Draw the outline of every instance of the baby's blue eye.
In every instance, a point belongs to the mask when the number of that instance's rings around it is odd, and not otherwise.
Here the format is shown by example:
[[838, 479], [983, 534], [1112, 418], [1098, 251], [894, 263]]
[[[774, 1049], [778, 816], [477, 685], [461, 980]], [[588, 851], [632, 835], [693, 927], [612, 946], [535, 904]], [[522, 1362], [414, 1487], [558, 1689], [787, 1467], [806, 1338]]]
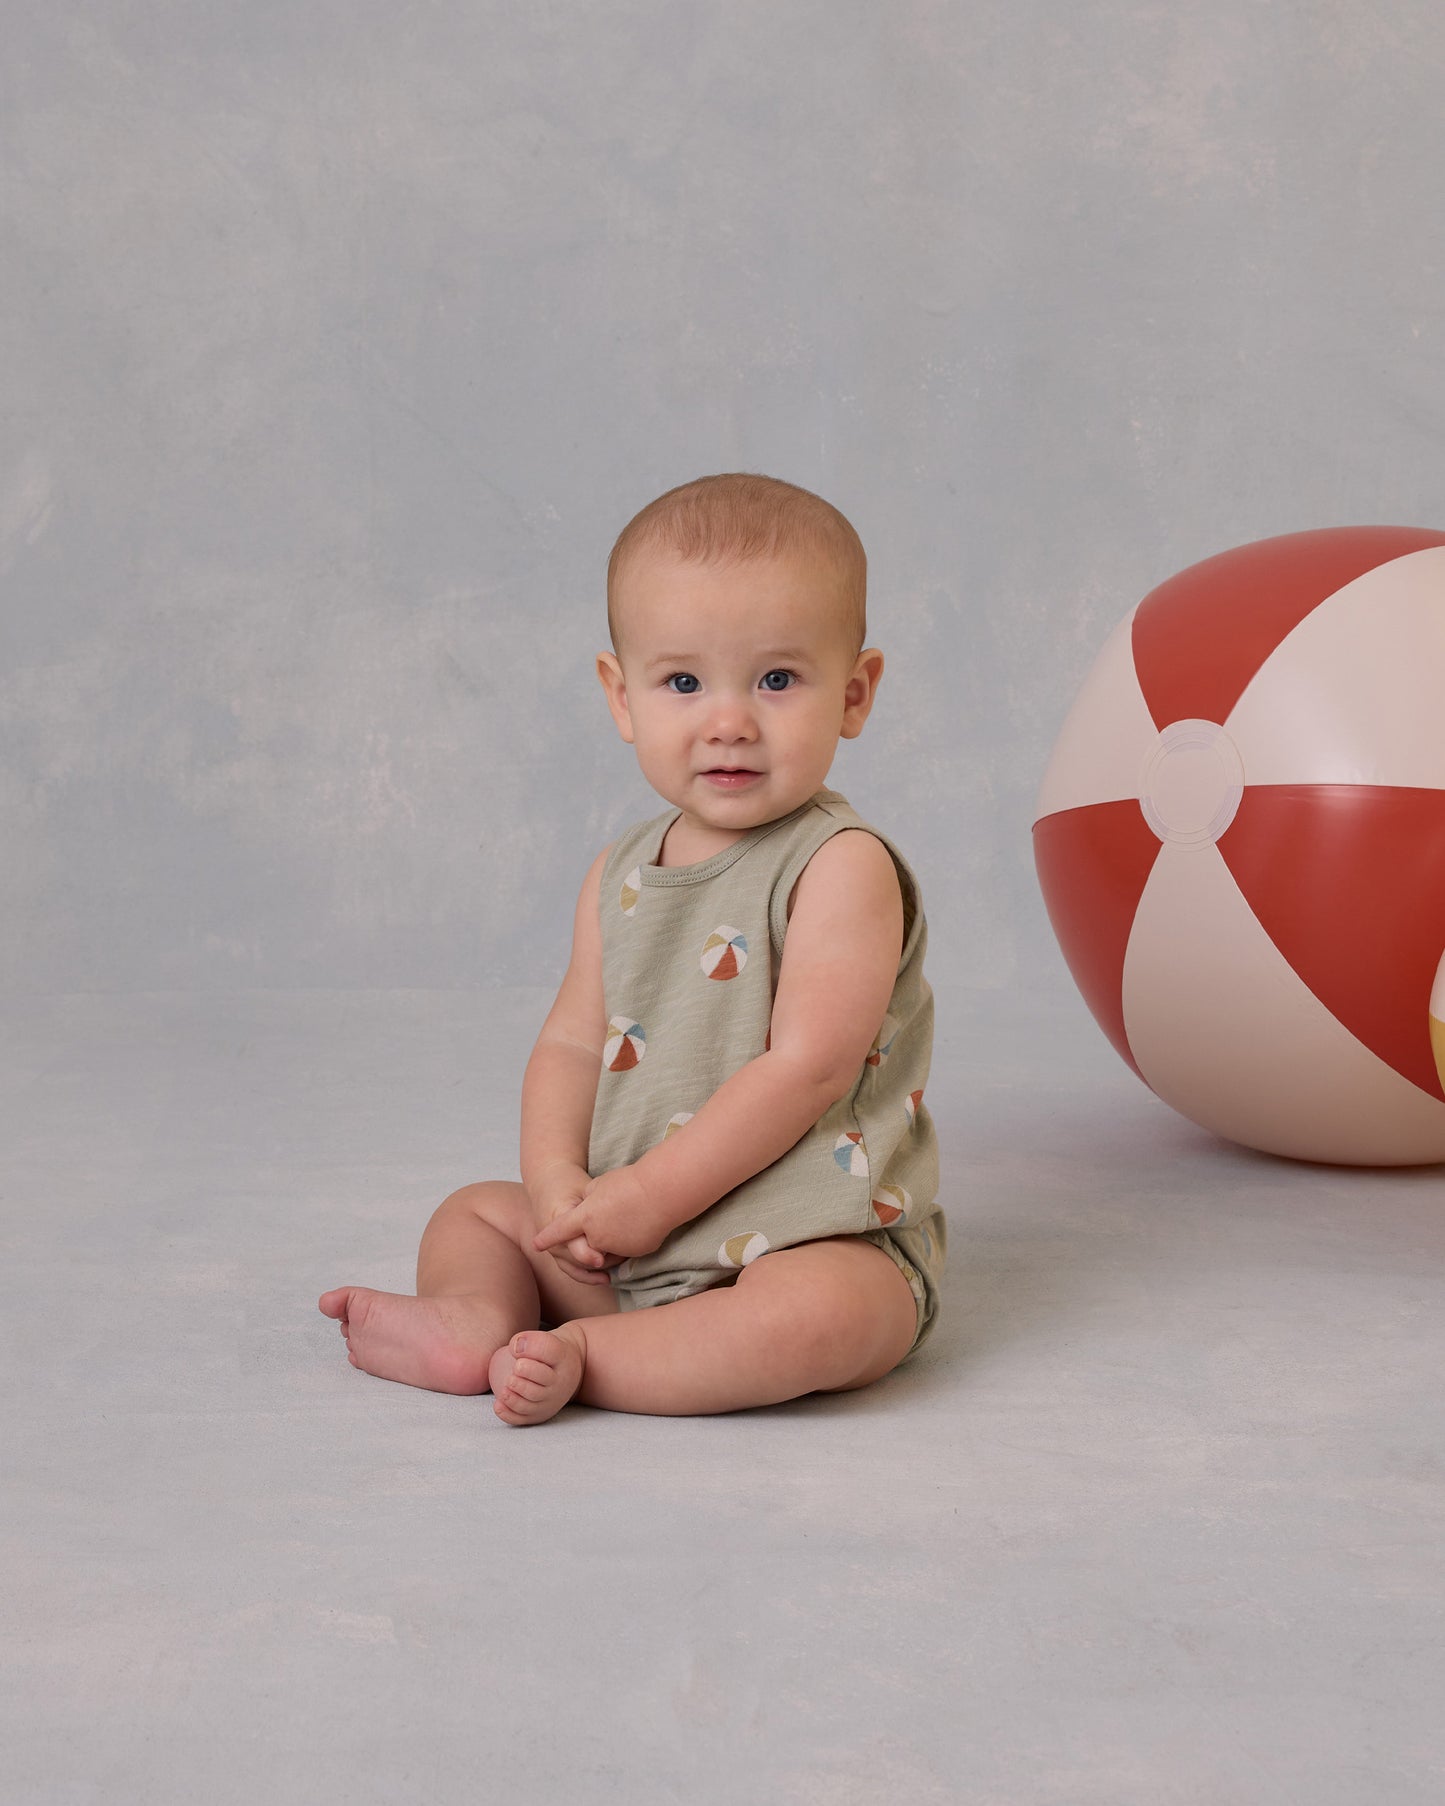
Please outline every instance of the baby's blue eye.
[[680, 672], [672, 675], [666, 680], [668, 687], [678, 694], [689, 695], [694, 694], [700, 686], [696, 677], [689, 673]]
[[778, 669], [766, 673], [761, 681], [764, 688], [774, 692], [782, 691], [791, 686], [795, 680], [792, 673], [785, 670]]

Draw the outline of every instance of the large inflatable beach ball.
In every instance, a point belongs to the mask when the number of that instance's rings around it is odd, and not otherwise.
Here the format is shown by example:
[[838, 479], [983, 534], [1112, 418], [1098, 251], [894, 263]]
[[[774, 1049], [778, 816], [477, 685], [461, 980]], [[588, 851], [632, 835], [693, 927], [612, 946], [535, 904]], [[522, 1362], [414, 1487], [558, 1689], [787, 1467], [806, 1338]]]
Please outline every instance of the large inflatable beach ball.
[[1445, 1161], [1445, 532], [1367, 526], [1307, 532], [1258, 541], [1193, 565], [1149, 594], [1106, 642], [1065, 722], [1043, 780], [1033, 832], [1037, 867], [1050, 919], [1084, 999], [1121, 1056], [1160, 1097], [1195, 1122], [1231, 1140], [1276, 1154], [1332, 1163], [1401, 1165]]

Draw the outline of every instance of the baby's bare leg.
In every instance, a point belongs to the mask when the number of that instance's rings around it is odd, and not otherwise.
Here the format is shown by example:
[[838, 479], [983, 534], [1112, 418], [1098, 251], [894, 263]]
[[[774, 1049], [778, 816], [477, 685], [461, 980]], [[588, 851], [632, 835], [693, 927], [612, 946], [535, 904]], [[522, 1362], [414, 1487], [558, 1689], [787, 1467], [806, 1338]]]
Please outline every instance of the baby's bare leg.
[[491, 1182], [466, 1186], [443, 1201], [429, 1222], [419, 1250], [416, 1297], [343, 1286], [323, 1295], [318, 1308], [339, 1321], [352, 1364], [378, 1376], [440, 1391], [469, 1394], [487, 1391], [490, 1358], [520, 1330], [537, 1327], [543, 1317], [552, 1322], [618, 1309], [610, 1286], [591, 1286], [566, 1276], [550, 1254], [537, 1254], [530, 1246], [537, 1227], [526, 1192], [519, 1183]]
[[916, 1307], [908, 1283], [887, 1254], [859, 1237], [843, 1236], [768, 1253], [745, 1268], [734, 1285], [639, 1311], [573, 1320], [551, 1334], [530, 1330], [516, 1337], [491, 1363], [497, 1413], [510, 1423], [541, 1422], [575, 1394], [581, 1403], [641, 1414], [709, 1414], [774, 1403], [815, 1391], [847, 1390], [866, 1385], [891, 1370], [908, 1352], [916, 1331]]

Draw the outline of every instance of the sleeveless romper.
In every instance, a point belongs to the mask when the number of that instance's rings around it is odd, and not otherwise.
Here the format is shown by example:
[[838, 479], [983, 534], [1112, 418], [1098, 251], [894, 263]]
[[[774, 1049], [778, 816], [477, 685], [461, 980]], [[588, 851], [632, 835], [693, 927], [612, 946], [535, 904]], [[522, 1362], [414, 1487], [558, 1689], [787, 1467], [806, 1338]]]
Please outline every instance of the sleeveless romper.
[[623, 1261], [611, 1274], [622, 1310], [672, 1301], [735, 1280], [742, 1267], [774, 1249], [837, 1234], [863, 1234], [893, 1259], [909, 1282], [919, 1312], [913, 1353], [936, 1321], [947, 1230], [938, 1202], [938, 1152], [933, 1122], [922, 1100], [931, 1059], [933, 999], [922, 970], [927, 931], [916, 878], [891, 842], [861, 821], [839, 793], [822, 788], [795, 812], [755, 828], [706, 862], [664, 869], [655, 862], [678, 808], [631, 828], [616, 841], [603, 868], [600, 903], [607, 1035], [591, 1125], [588, 1165], [592, 1176], [632, 1162], [687, 1122], [736, 1070], [766, 1050], [792, 888], [818, 847], [842, 829], [865, 829], [885, 844], [898, 871], [904, 904], [904, 944], [888, 1012], [852, 1087], [790, 1150], [671, 1234], [655, 1252]]

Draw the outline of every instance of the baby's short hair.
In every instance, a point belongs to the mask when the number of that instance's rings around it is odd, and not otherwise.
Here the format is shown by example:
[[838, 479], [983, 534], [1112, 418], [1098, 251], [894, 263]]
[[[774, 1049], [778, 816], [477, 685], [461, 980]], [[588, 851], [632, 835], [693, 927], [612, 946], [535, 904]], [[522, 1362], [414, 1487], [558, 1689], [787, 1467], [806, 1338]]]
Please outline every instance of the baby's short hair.
[[726, 563], [798, 553], [831, 563], [837, 572], [839, 597], [855, 656], [866, 635], [866, 554], [856, 530], [841, 512], [815, 493], [781, 480], [754, 473], [725, 473], [699, 478], [668, 491], [642, 509], [622, 531], [612, 549], [607, 572], [608, 623], [614, 649], [620, 649], [617, 614], [618, 579], [630, 557], [645, 549], [669, 550], [684, 559], [701, 563]]

